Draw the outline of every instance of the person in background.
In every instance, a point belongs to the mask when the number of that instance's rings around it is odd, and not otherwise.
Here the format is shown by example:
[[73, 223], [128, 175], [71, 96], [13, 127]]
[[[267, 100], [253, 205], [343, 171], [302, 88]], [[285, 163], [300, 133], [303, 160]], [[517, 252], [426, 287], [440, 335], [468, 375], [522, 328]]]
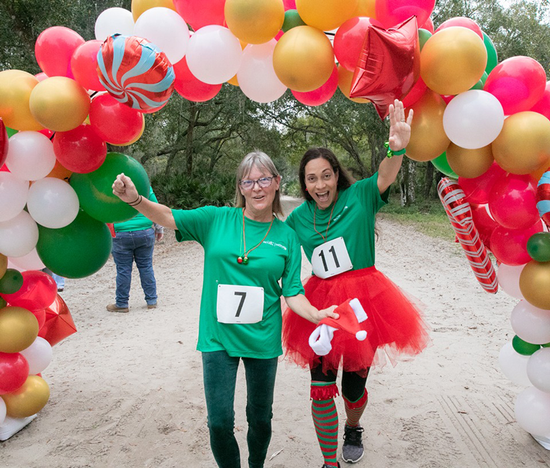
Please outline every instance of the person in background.
[[[112, 254], [116, 267], [116, 284], [115, 303], [107, 305], [107, 310], [111, 312], [129, 312], [129, 302], [133, 265], [134, 261], [138, 269], [142, 289], [148, 309], [153, 309], [157, 307], [157, 293], [156, 280], [153, 267], [153, 254], [155, 241], [160, 241], [163, 237], [163, 229], [139, 212], [136, 216], [127, 221], [119, 223], [114, 223], [115, 236], [113, 240]], [[151, 202], [159, 203], [151, 187], [148, 198]]]

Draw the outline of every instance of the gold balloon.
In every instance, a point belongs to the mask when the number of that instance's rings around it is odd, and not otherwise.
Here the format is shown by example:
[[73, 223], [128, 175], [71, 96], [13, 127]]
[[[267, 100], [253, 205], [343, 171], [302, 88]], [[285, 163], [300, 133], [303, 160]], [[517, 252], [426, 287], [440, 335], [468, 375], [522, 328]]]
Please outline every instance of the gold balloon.
[[447, 160], [452, 170], [459, 176], [467, 178], [475, 178], [485, 173], [493, 163], [494, 159], [491, 148], [491, 145], [476, 149], [466, 149], [451, 143], [446, 151]]
[[135, 23], [141, 14], [147, 10], [156, 7], [163, 7], [171, 9], [177, 11], [172, 0], [132, 0], [131, 5], [131, 10], [133, 17]]
[[372, 102], [366, 98], [351, 98], [350, 95], [351, 84], [353, 79], [354, 72], [348, 70], [344, 67], [338, 65], [338, 86], [340, 90], [346, 97], [352, 101], [362, 104]]
[[0, 278], [2, 278], [6, 272], [7, 268], [8, 261], [6, 256], [2, 254], [0, 254]]
[[308, 25], [323, 31], [329, 31], [339, 27], [343, 23], [354, 16], [358, 6], [359, 0], [325, 0], [321, 1], [317, 0], [296, 0], [296, 8], [300, 17]]
[[531, 304], [541, 309], [550, 309], [550, 262], [540, 263], [532, 260], [524, 267], [520, 275], [519, 286], [524, 298]]
[[12, 393], [1, 395], [6, 404], [7, 415], [13, 418], [23, 418], [31, 416], [37, 413], [44, 408], [48, 401], [50, 396], [50, 390], [48, 385], [44, 379], [36, 375], [31, 375], [19, 389]]
[[521, 175], [536, 172], [544, 166], [548, 167], [550, 156], [550, 121], [544, 116], [536, 112], [527, 111], [514, 114], [506, 118], [502, 129], [499, 135], [492, 143], [492, 150], [495, 160], [505, 171]]
[[376, 13], [375, 8], [376, 0], [359, 0], [358, 3], [357, 8], [352, 17], [360, 16], [364, 17], [368, 17], [372, 19], [376, 19]]
[[57, 76], [48, 78], [37, 84], [31, 93], [29, 103], [31, 112], [37, 121], [50, 130], [63, 132], [71, 130], [82, 124], [86, 118], [88, 114], [90, 106], [90, 99], [86, 90], [75, 81], [69, 78]]
[[8, 306], [0, 309], [0, 352], [9, 353], [17, 353], [29, 347], [35, 340], [38, 334], [39, 329], [38, 320], [31, 312], [26, 309], [18, 307], [12, 307]]
[[280, 0], [226, 0], [224, 9], [227, 26], [236, 37], [250, 44], [259, 44], [267, 42], [275, 37], [281, 29], [285, 18], [285, 11], [283, 2]]
[[446, 150], [450, 143], [450, 140], [445, 133], [443, 125], [443, 116], [446, 106], [442, 98], [436, 93], [428, 89], [424, 94], [411, 108], [414, 112], [414, 115], [411, 127], [411, 138], [406, 148], [406, 155], [411, 159], [418, 161], [429, 161], [439, 156]]
[[233, 77], [226, 82], [234, 86], [239, 86], [237, 75], [233, 75], [235, 76]]
[[285, 33], [279, 40], [274, 50], [273, 61], [274, 69], [280, 81], [290, 89], [301, 92], [306, 92], [314, 90], [326, 83], [332, 73], [334, 66], [334, 53], [331, 43], [324, 33], [310, 26], [298, 26]]
[[478, 82], [483, 75], [487, 61], [487, 52], [483, 40], [472, 30], [462, 27], [449, 27], [435, 33], [427, 40], [422, 49], [420, 62], [421, 66], [421, 77], [429, 88], [442, 95], [455, 95], [470, 89]]
[[0, 72], [0, 116], [8, 127], [21, 131], [38, 131], [44, 128], [32, 115], [29, 106], [29, 99], [32, 91], [39, 82], [37, 78], [26, 72], [18, 70], [8, 70]]

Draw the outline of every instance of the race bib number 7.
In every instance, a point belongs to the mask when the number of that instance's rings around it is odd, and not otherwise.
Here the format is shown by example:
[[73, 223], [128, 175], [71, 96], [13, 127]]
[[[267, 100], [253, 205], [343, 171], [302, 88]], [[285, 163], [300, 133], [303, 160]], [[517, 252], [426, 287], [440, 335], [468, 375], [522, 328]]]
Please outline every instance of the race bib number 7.
[[217, 318], [220, 323], [233, 324], [250, 324], [260, 322], [263, 316], [264, 300], [264, 289], [260, 287], [233, 285], [227, 285], [219, 284], [217, 298]]
[[322, 279], [326, 279], [352, 269], [353, 267], [343, 238], [340, 237], [324, 243], [314, 249], [311, 260], [313, 272], [316, 276]]

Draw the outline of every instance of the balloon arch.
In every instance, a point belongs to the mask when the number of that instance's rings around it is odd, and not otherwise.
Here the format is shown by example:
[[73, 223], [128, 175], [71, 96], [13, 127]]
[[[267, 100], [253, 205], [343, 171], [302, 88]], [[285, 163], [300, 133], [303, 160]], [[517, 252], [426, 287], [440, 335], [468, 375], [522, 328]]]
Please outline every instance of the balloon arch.
[[[374, 105], [381, 118], [386, 117], [389, 105], [396, 97], [416, 113], [406, 156], [418, 161], [430, 161], [447, 176], [438, 186], [440, 198], [477, 279], [486, 291], [496, 294], [498, 287], [520, 301], [510, 314], [515, 337], [501, 349], [499, 362], [507, 378], [526, 388], [516, 397], [516, 418], [521, 427], [536, 436], [550, 438], [550, 236], [545, 225], [550, 219], [550, 91], [544, 68], [531, 57], [517, 56], [499, 62], [493, 42], [471, 18], [455, 17], [435, 28], [430, 18], [436, 0], [141, 0], [132, 0], [132, 11], [109, 7], [95, 21], [95, 39], [86, 41], [72, 29], [57, 25], [42, 32], [35, 42], [35, 55], [42, 72], [35, 76], [22, 70], [0, 71], [0, 374], [0, 440], [6, 439], [30, 421], [48, 403], [49, 387], [40, 374], [51, 361], [52, 346], [76, 331], [70, 312], [44, 268], [67, 278], [81, 278], [99, 271], [109, 256], [112, 240], [106, 223], [128, 220], [136, 212], [113, 196], [110, 188], [116, 174], [124, 172], [133, 177], [141, 194], [148, 194], [149, 180], [142, 166], [128, 155], [107, 152], [107, 143], [123, 147], [137, 141], [145, 130], [145, 114], [159, 111], [175, 92], [187, 100], [200, 102], [212, 99], [226, 82], [236, 86], [250, 99], [264, 104], [277, 100], [289, 89], [296, 100], [311, 107], [324, 104], [338, 91], [359, 104]], [[497, 271], [488, 252], [497, 259]]]

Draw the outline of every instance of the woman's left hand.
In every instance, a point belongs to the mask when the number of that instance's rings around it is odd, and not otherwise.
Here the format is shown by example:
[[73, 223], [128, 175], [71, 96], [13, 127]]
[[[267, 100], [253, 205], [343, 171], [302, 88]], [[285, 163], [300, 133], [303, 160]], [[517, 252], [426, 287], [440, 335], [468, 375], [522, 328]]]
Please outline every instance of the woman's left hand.
[[411, 134], [411, 125], [413, 117], [413, 110], [410, 110], [407, 118], [405, 118], [405, 110], [402, 102], [396, 99], [393, 104], [389, 107], [390, 128], [389, 137], [389, 146], [392, 151], [398, 151], [406, 147], [409, 142]]

